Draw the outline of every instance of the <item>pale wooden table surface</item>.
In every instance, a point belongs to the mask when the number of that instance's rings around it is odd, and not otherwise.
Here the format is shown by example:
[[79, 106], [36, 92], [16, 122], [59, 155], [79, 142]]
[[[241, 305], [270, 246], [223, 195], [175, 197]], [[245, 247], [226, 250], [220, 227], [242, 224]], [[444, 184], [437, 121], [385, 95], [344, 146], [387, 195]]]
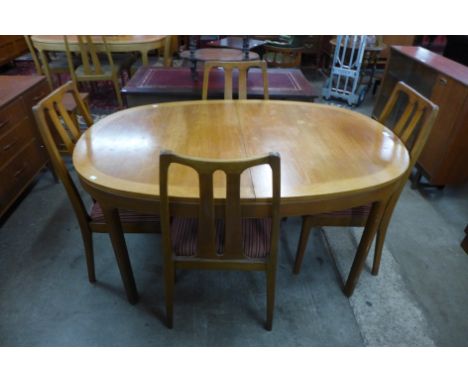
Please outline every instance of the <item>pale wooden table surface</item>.
[[[378, 122], [356, 112], [326, 105], [289, 101], [221, 101], [178, 102], [148, 105], [120, 111], [99, 121], [79, 139], [73, 155], [73, 163], [85, 189], [108, 211], [109, 222], [117, 256], [128, 256], [122, 237], [118, 237], [120, 222], [112, 220], [110, 211], [118, 207], [158, 212], [159, 180], [159, 152], [164, 149], [187, 155], [211, 158], [243, 158], [275, 151], [281, 154], [281, 214], [285, 216], [302, 215], [340, 209], [375, 202], [362, 240], [372, 241], [385, 203], [409, 165], [409, 156], [405, 147], [393, 133]], [[247, 206], [251, 206], [252, 214], [271, 193], [271, 172], [264, 165], [243, 174], [241, 194]], [[184, 168], [174, 166], [170, 174], [170, 195], [177, 196], [180, 203], [194, 202], [197, 197], [198, 184], [195, 174]], [[222, 175], [215, 178], [215, 197], [223, 199], [225, 192]], [[359, 252], [364, 261], [368, 250], [367, 243]], [[136, 290], [129, 292], [129, 301], [137, 298]]]

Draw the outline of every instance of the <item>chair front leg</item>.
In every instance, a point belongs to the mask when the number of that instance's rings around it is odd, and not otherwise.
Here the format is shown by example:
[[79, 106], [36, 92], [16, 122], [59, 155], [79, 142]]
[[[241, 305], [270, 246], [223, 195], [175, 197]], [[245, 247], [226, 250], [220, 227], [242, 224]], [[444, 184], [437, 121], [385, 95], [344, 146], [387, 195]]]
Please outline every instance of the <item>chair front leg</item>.
[[138, 294], [129, 258], [123, 231], [118, 211], [116, 208], [105, 206], [100, 202], [102, 208], [105, 220], [109, 230], [110, 237], [119, 269], [122, 281], [124, 285], [128, 300], [131, 304], [135, 304], [138, 300]]
[[273, 316], [274, 312], [275, 298], [276, 271], [276, 267], [270, 266], [266, 273], [267, 285], [267, 314], [266, 327], [265, 325], [266, 330], [271, 331], [272, 329]]
[[344, 288], [344, 292], [347, 297], [351, 296], [354, 290], [365, 263], [370, 247], [380, 224], [387, 202], [385, 201], [377, 201], [372, 204], [371, 212], [369, 216], [357, 250], [349, 275]]
[[166, 314], [166, 324], [169, 329], [173, 329], [173, 304], [174, 294], [175, 276], [176, 274], [175, 269], [175, 265], [172, 260], [168, 261], [165, 261], [164, 267], [165, 289]]

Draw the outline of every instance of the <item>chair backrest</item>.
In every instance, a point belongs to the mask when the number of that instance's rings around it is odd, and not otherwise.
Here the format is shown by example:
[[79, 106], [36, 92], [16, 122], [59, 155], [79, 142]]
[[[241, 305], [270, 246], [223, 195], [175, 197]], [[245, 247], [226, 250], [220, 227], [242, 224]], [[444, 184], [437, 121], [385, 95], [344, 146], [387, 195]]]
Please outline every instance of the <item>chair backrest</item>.
[[42, 65], [35, 48], [31, 38], [30, 35], [24, 35], [25, 40], [32, 58], [35, 68], [37, 74], [39, 75], [43, 75]]
[[38, 127], [52, 164], [57, 175], [63, 183], [80, 223], [89, 221], [89, 217], [84, 206], [83, 202], [75, 185], [69, 173], [56, 142], [52, 129], [57, 133], [63, 141], [69, 153], [72, 154], [76, 142], [81, 134], [80, 130], [64, 106], [63, 101], [65, 94], [71, 93], [79, 110], [89, 128], [93, 122], [91, 116], [86, 106], [82, 101], [76, 88], [73, 83], [69, 81], [51, 93], [32, 108]]
[[[100, 36], [78, 35], [77, 37], [80, 56], [81, 58], [83, 70], [83, 74], [87, 76], [100, 76], [104, 74], [103, 67], [103, 56], [97, 53], [104, 53], [108, 64], [113, 68], [114, 66], [112, 55], [109, 49], [105, 36]], [[64, 39], [67, 57], [70, 70], [74, 79], [76, 75], [73, 68], [71, 52], [67, 36], [64, 36]], [[104, 46], [104, 51], [102, 52], [98, 51], [94, 42], [93, 39], [101, 39]]]
[[[409, 172], [412, 169], [419, 157], [424, 147], [438, 113], [439, 107], [403, 82], [401, 80], [394, 88], [391, 95], [377, 121], [392, 129], [406, 146], [410, 154], [410, 161]], [[392, 126], [388, 126], [391, 121]]]
[[301, 47], [282, 47], [267, 45], [265, 45], [263, 59], [267, 61], [268, 66], [273, 67], [289, 68], [290, 67], [298, 67], [301, 65], [301, 61], [303, 48]]
[[255, 60], [253, 61], [206, 61], [204, 64], [204, 73], [202, 95], [202, 99], [206, 100], [208, 96], [209, 78], [210, 72], [212, 68], [222, 67], [224, 70], [225, 83], [224, 90], [224, 99], [233, 100], [232, 82], [233, 82], [232, 78], [233, 70], [236, 69], [239, 71], [238, 78], [238, 99], [247, 99], [247, 77], [248, 69], [255, 67], [261, 68], [263, 81], [264, 95], [264, 99], [269, 99], [268, 90], [268, 85], [267, 66], [265, 62], [260, 60]]
[[[267, 155], [248, 159], [227, 161], [221, 160], [210, 160], [178, 155], [168, 151], [160, 154], [160, 210], [165, 256], [172, 256], [172, 250], [170, 234], [170, 221], [171, 215], [177, 216], [177, 211], [170, 211], [168, 189], [168, 177], [170, 164], [175, 163], [192, 168], [198, 173], [199, 181], [199, 205], [195, 216], [198, 220], [197, 245], [196, 257], [205, 260], [244, 260], [242, 232], [242, 214], [240, 193], [241, 175], [244, 171], [252, 167], [268, 163], [272, 170], [272, 197], [264, 217], [270, 217], [272, 225], [269, 260], [275, 262], [276, 257], [279, 227], [280, 185], [280, 157], [278, 153], [271, 153]], [[222, 209], [217, 211], [220, 216], [216, 216], [213, 188], [213, 173], [219, 170], [226, 174], [226, 199]], [[224, 223], [224, 249], [223, 254], [216, 254], [216, 219], [222, 219]]]

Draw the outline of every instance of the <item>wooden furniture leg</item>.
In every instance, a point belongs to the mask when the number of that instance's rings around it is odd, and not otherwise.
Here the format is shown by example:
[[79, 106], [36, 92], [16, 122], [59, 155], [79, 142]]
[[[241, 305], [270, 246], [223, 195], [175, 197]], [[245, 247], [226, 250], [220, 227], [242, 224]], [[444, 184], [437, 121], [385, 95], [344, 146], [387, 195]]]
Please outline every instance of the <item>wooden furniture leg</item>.
[[396, 205], [398, 201], [401, 190], [404, 186], [405, 183], [403, 183], [400, 189], [392, 195], [386, 206], [378, 228], [376, 240], [374, 256], [372, 269], [371, 273], [375, 276], [378, 275], [382, 254], [383, 247], [385, 240], [387, 229], [394, 211]]
[[135, 304], [138, 300], [138, 294], [129, 258], [125, 240], [117, 208], [105, 206], [101, 204], [102, 209], [106, 223], [109, 228], [109, 233], [116, 258], [121, 276], [124, 285], [128, 300], [131, 304]]
[[303, 219], [300, 237], [294, 267], [293, 274], [299, 274], [302, 263], [307, 245], [308, 239], [312, 226], [310, 223], [310, 219], [307, 219], [307, 216], [303, 216], [302, 221]]
[[385, 209], [386, 201], [377, 201], [372, 204], [372, 208], [359, 244], [348, 278], [344, 287], [344, 292], [347, 297], [351, 297], [363, 268], [371, 245], [381, 221], [381, 219]]

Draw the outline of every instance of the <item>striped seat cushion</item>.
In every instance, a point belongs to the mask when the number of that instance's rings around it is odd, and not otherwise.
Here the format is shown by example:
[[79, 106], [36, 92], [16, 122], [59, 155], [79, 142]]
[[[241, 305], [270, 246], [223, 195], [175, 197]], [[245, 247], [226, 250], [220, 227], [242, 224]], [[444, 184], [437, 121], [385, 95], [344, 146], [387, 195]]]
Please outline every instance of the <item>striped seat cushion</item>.
[[[271, 232], [272, 223], [270, 218], [265, 218], [261, 219], [242, 219], [243, 248], [245, 257], [253, 259], [259, 259], [266, 258], [270, 252]], [[177, 256], [188, 257], [196, 257], [197, 242], [198, 218], [183, 218], [177, 217], [173, 219], [171, 226], [171, 236], [174, 254]], [[216, 220], [216, 250], [218, 254], [222, 255], [224, 251], [224, 220]]]
[[[122, 224], [147, 222], [150, 223], [160, 223], [160, 218], [158, 215], [146, 214], [134, 211], [128, 210], [120, 210], [119, 208], [119, 213]], [[104, 215], [100, 206], [97, 202], [93, 204], [91, 209], [90, 216], [93, 222], [100, 223], [105, 223]]]
[[317, 216], [341, 217], [351, 217], [353, 216], [364, 217], [369, 215], [371, 208], [371, 204], [367, 204], [369, 205], [365, 205], [351, 208], [343, 210], [329, 212], [318, 214]]

